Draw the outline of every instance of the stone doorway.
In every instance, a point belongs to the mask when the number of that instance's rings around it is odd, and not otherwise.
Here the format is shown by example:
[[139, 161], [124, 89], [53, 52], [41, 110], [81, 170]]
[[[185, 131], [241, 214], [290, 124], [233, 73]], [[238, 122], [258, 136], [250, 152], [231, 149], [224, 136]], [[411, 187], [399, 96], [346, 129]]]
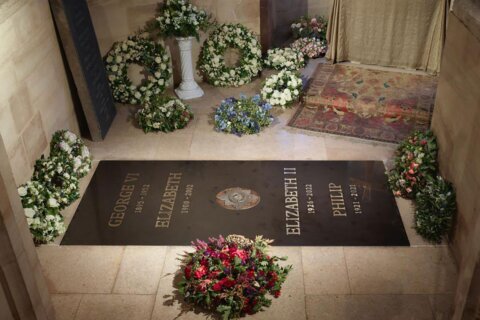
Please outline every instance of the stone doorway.
[[300, 17], [308, 14], [308, 0], [260, 0], [260, 18], [261, 40], [262, 48], [264, 52], [271, 48], [284, 46], [289, 41], [291, 37], [290, 25]]

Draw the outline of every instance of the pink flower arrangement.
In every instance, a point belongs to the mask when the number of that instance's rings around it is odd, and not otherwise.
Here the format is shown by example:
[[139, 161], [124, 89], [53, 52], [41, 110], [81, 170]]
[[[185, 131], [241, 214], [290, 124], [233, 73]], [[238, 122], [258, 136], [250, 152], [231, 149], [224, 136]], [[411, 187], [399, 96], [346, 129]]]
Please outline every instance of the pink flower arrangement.
[[313, 59], [324, 56], [327, 50], [327, 44], [325, 40], [320, 40], [316, 38], [310, 38], [307, 37], [298, 39], [291, 44], [291, 48], [297, 51], [302, 52], [304, 56]]
[[316, 38], [320, 40], [326, 40], [326, 34], [327, 26], [328, 22], [326, 18], [318, 16], [311, 18], [307, 16], [303, 16], [297, 21], [292, 24], [291, 27], [292, 32], [295, 39], [306, 37], [311, 38]]
[[264, 307], [268, 307], [272, 301], [265, 295], [270, 294], [276, 298], [281, 295], [281, 287], [292, 266], [280, 267], [276, 262], [287, 259], [268, 255], [266, 252], [272, 240], [263, 239], [260, 235], [254, 240], [250, 240], [241, 236], [232, 235], [227, 237], [211, 238], [206, 242], [198, 240], [193, 244], [195, 251], [188, 254], [183, 269], [183, 276], [179, 286], [179, 291], [187, 302], [193, 303], [206, 309], [219, 312], [224, 319], [235, 318], [260, 311]]

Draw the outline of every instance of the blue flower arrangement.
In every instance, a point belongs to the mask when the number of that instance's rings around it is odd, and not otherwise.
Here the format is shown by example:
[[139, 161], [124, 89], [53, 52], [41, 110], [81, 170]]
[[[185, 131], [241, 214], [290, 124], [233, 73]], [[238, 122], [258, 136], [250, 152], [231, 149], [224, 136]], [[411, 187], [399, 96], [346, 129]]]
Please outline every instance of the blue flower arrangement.
[[271, 116], [270, 111], [272, 107], [269, 103], [261, 100], [260, 95], [256, 95], [250, 98], [243, 95], [238, 99], [231, 97], [224, 100], [215, 112], [215, 131], [230, 133], [240, 136], [244, 134], [252, 134], [259, 133], [262, 127], [268, 127], [273, 121], [273, 116]]

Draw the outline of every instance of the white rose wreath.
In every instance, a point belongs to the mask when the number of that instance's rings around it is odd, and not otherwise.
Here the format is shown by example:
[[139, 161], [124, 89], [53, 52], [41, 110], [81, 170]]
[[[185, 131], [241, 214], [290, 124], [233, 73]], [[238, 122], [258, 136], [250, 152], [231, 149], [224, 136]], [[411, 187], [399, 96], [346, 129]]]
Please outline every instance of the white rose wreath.
[[[216, 29], [205, 42], [202, 48], [199, 60], [199, 69], [203, 74], [207, 82], [215, 86], [227, 87], [232, 86], [238, 87], [252, 81], [252, 78], [258, 75], [262, 68], [261, 47], [255, 34], [240, 24], [223, 24]], [[240, 52], [240, 58], [238, 66], [234, 67], [227, 67], [225, 64], [224, 54], [227, 48], [237, 48]]]
[[[121, 103], [140, 104], [145, 101], [149, 100], [150, 96], [162, 94], [168, 84], [172, 74], [170, 66], [170, 59], [164, 48], [161, 44], [152, 41], [138, 36], [130, 36], [128, 40], [115, 43], [105, 59], [106, 68], [109, 82], [115, 100]], [[139, 86], [133, 85], [131, 81], [128, 77], [128, 66], [132, 63], [136, 63], [144, 67], [149, 74], [147, 80]]]
[[299, 76], [298, 73], [286, 70], [282, 70], [277, 74], [275, 74], [266, 79], [265, 84], [261, 91], [262, 98], [269, 103], [274, 106], [279, 106], [283, 108], [289, 106], [300, 97], [300, 94], [302, 90], [302, 80]]

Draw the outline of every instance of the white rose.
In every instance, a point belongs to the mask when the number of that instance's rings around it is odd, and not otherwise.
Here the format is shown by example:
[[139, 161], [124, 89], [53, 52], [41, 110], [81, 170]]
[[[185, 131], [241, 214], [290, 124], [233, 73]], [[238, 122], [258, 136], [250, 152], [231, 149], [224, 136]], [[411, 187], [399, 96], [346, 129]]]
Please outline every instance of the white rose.
[[84, 157], [85, 158], [90, 156], [90, 154], [89, 149], [85, 146], [83, 146], [81, 150], [81, 154], [83, 158]]
[[159, 64], [163, 61], [162, 60], [160, 57], [156, 57], [155, 60], [156, 63]]
[[21, 188], [20, 186], [17, 190], [20, 197], [23, 197], [27, 195], [27, 190], [26, 188], [21, 186]]
[[56, 199], [52, 198], [49, 198], [48, 201], [48, 203], [47, 203], [49, 207], [54, 208], [59, 207], [59, 204]]
[[140, 99], [141, 97], [141, 96], [140, 92], [136, 91], [138, 92], [135, 92], [134, 96], [136, 97], [134, 98]]
[[79, 157], [75, 157], [74, 161], [73, 162], [74, 166], [74, 170], [76, 170], [81, 166], [82, 162], [80, 158]]
[[166, 68], [166, 64], [162, 63], [160, 66], [161, 70], [165, 70]]
[[118, 63], [122, 62], [122, 56], [116, 56], [115, 60], [117, 64]]
[[33, 218], [36, 212], [31, 208], [25, 208], [24, 211], [26, 217], [29, 218]]
[[65, 142], [63, 141], [59, 143], [59, 145], [60, 149], [68, 153], [72, 152], [71, 151], [71, 147]]

